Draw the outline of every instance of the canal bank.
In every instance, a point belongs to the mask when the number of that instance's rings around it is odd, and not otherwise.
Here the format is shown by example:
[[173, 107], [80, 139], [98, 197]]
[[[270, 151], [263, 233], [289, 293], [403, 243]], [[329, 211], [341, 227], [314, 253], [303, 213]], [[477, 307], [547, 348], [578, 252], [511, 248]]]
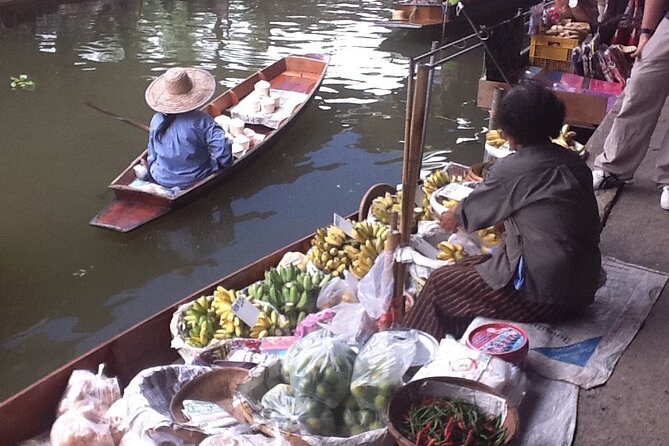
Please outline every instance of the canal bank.
[[[665, 445], [669, 436], [669, 426], [666, 422], [665, 407], [669, 397], [669, 381], [665, 375], [669, 365], [667, 350], [669, 343], [669, 332], [666, 328], [666, 321], [669, 316], [669, 290], [665, 288], [636, 336], [616, 366], [614, 372], [605, 385], [588, 390], [580, 390], [577, 428], [574, 446], [597, 446], [607, 444], [648, 445]], [[602, 255], [669, 274], [669, 231], [669, 213], [659, 207], [659, 192], [652, 178], [658, 149], [669, 142], [669, 106], [665, 105], [664, 111], [653, 136], [648, 154], [637, 171], [633, 183], [618, 190], [608, 190], [596, 192], [601, 211], [605, 219], [601, 237]], [[590, 154], [588, 163], [591, 167], [594, 159], [602, 150], [603, 143], [610, 130], [614, 116], [620, 105], [620, 101], [598, 128], [586, 146]]]

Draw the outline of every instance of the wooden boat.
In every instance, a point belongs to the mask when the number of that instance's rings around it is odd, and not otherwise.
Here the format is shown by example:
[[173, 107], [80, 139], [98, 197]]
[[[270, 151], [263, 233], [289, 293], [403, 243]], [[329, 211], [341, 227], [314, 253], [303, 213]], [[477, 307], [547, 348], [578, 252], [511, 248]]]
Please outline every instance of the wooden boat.
[[[0, 404], [0, 445], [12, 445], [39, 435], [49, 430], [54, 421], [56, 409], [72, 371], [78, 369], [87, 369], [95, 372], [99, 363], [107, 364], [106, 375], [117, 376], [123, 389], [137, 373], [146, 368], [173, 363], [179, 359], [178, 352], [170, 347], [171, 337], [169, 326], [172, 315], [179, 305], [197, 298], [202, 295], [212, 294], [215, 288], [220, 285], [229, 289], [241, 289], [258, 280], [262, 279], [266, 270], [277, 265], [286, 252], [306, 252], [310, 246], [311, 234], [259, 260], [192, 294], [70, 362]], [[355, 219], [357, 214], [349, 217]]]
[[[457, 13], [457, 6], [449, 5], [449, 1], [435, 0], [396, 0], [393, 4], [392, 18], [388, 20], [377, 21], [375, 24], [393, 29], [434, 29], [441, 27], [444, 33], [447, 24], [466, 23], [465, 17]], [[459, 0], [470, 18], [481, 24], [489, 25], [498, 22], [515, 14], [518, 9], [526, 9], [535, 4], [539, 3], [539, 0]]]
[[201, 109], [213, 117], [224, 114], [229, 116], [233, 107], [237, 105], [254, 90], [254, 85], [261, 80], [269, 81], [272, 89], [282, 92], [304, 94], [304, 101], [297, 103], [290, 111], [289, 115], [274, 128], [259, 124], [246, 126], [265, 138], [235, 160], [233, 165], [199, 181], [189, 188], [174, 195], [170, 195], [159, 186], [138, 188], [133, 167], [146, 157], [146, 151], [133, 161], [108, 187], [114, 191], [115, 197], [105, 208], [92, 219], [90, 224], [122, 232], [126, 232], [163, 215], [180, 206], [189, 202], [224, 179], [241, 170], [255, 157], [268, 149], [271, 145], [295, 119], [313, 97], [323, 81], [330, 57], [324, 54], [309, 54], [301, 56], [293, 55], [285, 57], [249, 77], [236, 86], [217, 97]]

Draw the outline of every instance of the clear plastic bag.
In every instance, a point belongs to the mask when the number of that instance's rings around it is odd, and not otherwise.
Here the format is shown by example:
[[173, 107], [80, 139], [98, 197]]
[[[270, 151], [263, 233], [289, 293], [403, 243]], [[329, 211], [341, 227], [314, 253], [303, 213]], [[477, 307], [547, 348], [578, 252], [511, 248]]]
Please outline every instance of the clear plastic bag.
[[375, 259], [374, 264], [370, 270], [360, 281], [358, 285], [358, 299], [363, 306], [368, 315], [373, 319], [379, 319], [386, 312], [387, 312], [391, 302], [393, 291], [394, 279], [392, 270], [393, 264], [393, 258], [392, 254], [384, 251]]
[[283, 378], [285, 383], [290, 383], [291, 378], [290, 378], [294, 371], [296, 366], [296, 359], [301, 351], [315, 343], [319, 342], [323, 339], [331, 336], [331, 334], [328, 330], [320, 329], [308, 334], [299, 340], [288, 349], [282, 362], [282, 370]]
[[317, 309], [324, 309], [333, 307], [341, 303], [357, 303], [358, 301], [357, 295], [358, 281], [349, 271], [345, 270], [344, 273], [344, 278], [335, 277], [320, 291], [317, 300]]
[[328, 436], [334, 434], [336, 427], [334, 413], [325, 404], [311, 397], [293, 395], [291, 386], [284, 384], [279, 384], [267, 392], [260, 401], [263, 407], [261, 414], [266, 418], [275, 422], [283, 430], [291, 432], [307, 432], [312, 434]]
[[339, 430], [340, 434], [347, 437], [357, 435], [371, 430], [382, 429], [385, 425], [383, 421], [383, 413], [374, 410], [362, 409], [358, 406], [354, 397], [351, 394], [344, 403], [342, 415], [342, 425]]
[[417, 335], [415, 331], [383, 331], [372, 336], [359, 353], [355, 361], [350, 390], [358, 405], [362, 409], [375, 410], [384, 413], [395, 390], [403, 384], [402, 378], [412, 363], [416, 350]]
[[71, 375], [64, 393], [57, 409], [57, 417], [68, 411], [81, 407], [90, 406], [94, 407], [99, 413], [105, 413], [115, 401], [121, 397], [120, 387], [116, 378], [108, 378], [103, 374], [104, 364], [100, 364], [98, 370], [97, 374], [87, 370], [74, 370]]
[[56, 419], [51, 429], [50, 435], [50, 439], [53, 446], [115, 446], [109, 426], [105, 421], [103, 414], [99, 412], [91, 406], [80, 406], [76, 409], [68, 410]]
[[335, 314], [327, 327], [334, 335], [351, 343], [357, 343], [362, 344], [368, 340], [370, 336], [377, 331], [377, 326], [375, 321], [369, 317], [363, 305], [356, 303], [352, 304], [346, 303], [342, 303], [331, 309]]
[[290, 382], [296, 396], [301, 397], [311, 397], [323, 403], [330, 409], [334, 409], [348, 396], [356, 353], [352, 348], [340, 339], [332, 338], [326, 338], [305, 348], [295, 358], [293, 372], [290, 377]]

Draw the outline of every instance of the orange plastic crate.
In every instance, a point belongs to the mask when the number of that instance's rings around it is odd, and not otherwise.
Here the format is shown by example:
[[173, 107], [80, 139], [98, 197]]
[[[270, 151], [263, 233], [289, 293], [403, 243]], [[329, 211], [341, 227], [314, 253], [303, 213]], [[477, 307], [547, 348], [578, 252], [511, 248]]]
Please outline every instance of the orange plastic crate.
[[530, 63], [535, 66], [551, 70], [556, 70], [566, 72], [572, 72], [571, 57], [573, 49], [580, 45], [579, 39], [542, 35], [532, 35], [530, 46]]

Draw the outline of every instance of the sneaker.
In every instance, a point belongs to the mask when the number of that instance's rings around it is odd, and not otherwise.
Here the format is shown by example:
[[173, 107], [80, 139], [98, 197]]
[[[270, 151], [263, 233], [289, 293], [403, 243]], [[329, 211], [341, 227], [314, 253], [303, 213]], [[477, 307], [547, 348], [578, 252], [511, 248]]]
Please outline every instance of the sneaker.
[[662, 191], [660, 199], [660, 204], [661, 208], [665, 210], [669, 210], [669, 186], [663, 186]]
[[621, 179], [618, 175], [606, 172], [600, 169], [595, 169], [592, 171], [593, 181], [593, 190], [615, 188], [625, 184], [629, 184], [633, 181], [630, 179]]

